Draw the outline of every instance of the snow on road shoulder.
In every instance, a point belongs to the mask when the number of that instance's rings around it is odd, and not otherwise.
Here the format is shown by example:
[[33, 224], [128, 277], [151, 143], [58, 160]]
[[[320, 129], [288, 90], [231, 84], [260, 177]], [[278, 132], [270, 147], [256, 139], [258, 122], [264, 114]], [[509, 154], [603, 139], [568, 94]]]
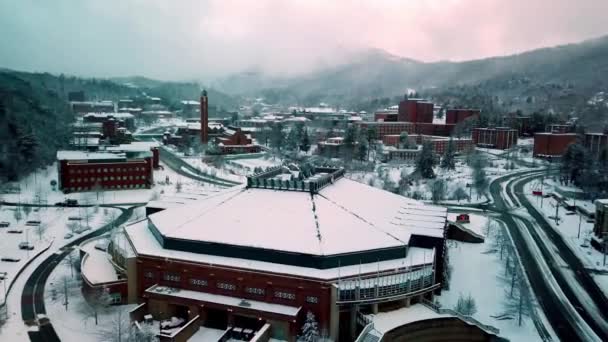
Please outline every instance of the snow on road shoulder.
[[476, 222], [476, 226], [482, 227], [482, 233], [486, 233], [487, 237], [486, 242], [477, 244], [449, 241], [448, 253], [450, 265], [452, 268], [450, 284], [450, 289], [441, 293], [437, 298], [443, 307], [454, 308], [461, 294], [465, 296], [470, 295], [474, 298], [477, 305], [477, 312], [472, 316], [482, 323], [494, 326], [500, 330], [500, 335], [512, 341], [542, 341], [531, 319], [525, 316], [522, 326], [518, 326], [517, 319], [501, 320], [494, 318], [505, 313], [505, 285], [499, 279], [502, 268], [499, 254], [493, 246], [496, 236], [497, 224], [492, 225], [489, 231], [484, 231], [489, 218], [479, 215], [471, 214], [472, 221]]

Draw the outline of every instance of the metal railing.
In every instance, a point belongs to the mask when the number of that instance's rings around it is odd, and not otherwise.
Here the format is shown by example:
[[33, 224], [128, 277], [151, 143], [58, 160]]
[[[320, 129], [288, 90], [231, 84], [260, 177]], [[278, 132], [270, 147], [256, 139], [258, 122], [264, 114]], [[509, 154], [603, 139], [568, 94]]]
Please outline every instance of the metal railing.
[[406, 296], [414, 293], [418, 293], [427, 289], [432, 289], [434, 285], [434, 270], [432, 266], [427, 266], [400, 273], [378, 276], [373, 278], [340, 280], [338, 283], [338, 304], [370, 302], [378, 301]]

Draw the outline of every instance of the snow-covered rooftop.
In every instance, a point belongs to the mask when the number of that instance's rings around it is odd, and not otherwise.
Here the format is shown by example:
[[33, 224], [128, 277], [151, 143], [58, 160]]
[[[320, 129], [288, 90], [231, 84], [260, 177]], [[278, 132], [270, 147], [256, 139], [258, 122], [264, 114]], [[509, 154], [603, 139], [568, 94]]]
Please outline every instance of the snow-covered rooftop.
[[113, 113], [107, 112], [109, 113], [89, 113], [84, 115], [85, 118], [90, 117], [101, 118], [105, 118], [112, 117], [118, 119], [133, 119], [134, 117], [132, 114], [128, 113], [124, 113], [120, 112], [116, 113], [111, 112]]
[[124, 154], [109, 153], [101, 152], [93, 152], [77, 151], [61, 150], [57, 152], [57, 160], [103, 160], [101, 159], [108, 160], [120, 160], [125, 158]]

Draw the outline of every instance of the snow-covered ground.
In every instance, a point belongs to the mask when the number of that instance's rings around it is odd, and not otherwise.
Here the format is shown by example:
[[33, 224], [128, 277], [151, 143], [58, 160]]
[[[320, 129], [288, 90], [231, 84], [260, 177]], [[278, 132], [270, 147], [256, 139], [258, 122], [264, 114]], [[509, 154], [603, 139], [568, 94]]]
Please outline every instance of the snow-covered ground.
[[161, 194], [171, 195], [179, 191], [175, 185], [179, 183], [181, 187], [180, 191], [185, 192], [192, 190], [198, 191], [218, 188], [214, 185], [193, 180], [176, 173], [167, 166], [161, 163], [162, 169], [154, 170], [154, 177], [155, 185], [150, 189], [131, 189], [115, 191], [85, 192], [71, 193], [67, 195], [60, 191], [53, 191], [49, 181], [53, 180], [57, 180], [57, 166], [53, 165], [43, 169], [40, 169], [14, 184], [21, 189], [19, 193], [0, 193], [0, 198], [8, 202], [52, 204], [63, 201], [67, 198], [78, 200], [79, 204], [87, 204], [144, 203], [159, 196]]
[[542, 341], [532, 321], [529, 317], [524, 316], [522, 327], [518, 325], [517, 319], [500, 320], [495, 317], [505, 313], [505, 304], [507, 296], [507, 285], [500, 280], [504, 260], [500, 260], [499, 254], [493, 246], [499, 228], [497, 224], [488, 226], [486, 217], [470, 213], [471, 221], [470, 228], [483, 233], [487, 237], [484, 243], [478, 244], [449, 241], [448, 253], [452, 270], [449, 290], [442, 292], [441, 296], [436, 297], [443, 307], [454, 309], [461, 294], [465, 296], [470, 294], [476, 302], [477, 311], [472, 317], [483, 323], [500, 329], [500, 335], [512, 341]]
[[[0, 210], [0, 221], [10, 222], [9, 228], [0, 228], [0, 257], [6, 257], [19, 258], [20, 262], [12, 262], [0, 261], [0, 272], [7, 272], [9, 285], [14, 278], [18, 271], [26, 264], [29, 259], [34, 257], [52, 244], [55, 249], [90, 231], [86, 229], [87, 225], [92, 229], [102, 226], [107, 216], [112, 212], [117, 216], [121, 213], [116, 209], [109, 208], [105, 209], [101, 208], [41, 208], [26, 215], [23, 209], [18, 209], [22, 216], [21, 219], [17, 220], [16, 207], [2, 206]], [[29, 242], [34, 245], [34, 250], [22, 250], [17, 246], [22, 242]], [[72, 237], [65, 239], [66, 234], [71, 232], [69, 228], [70, 222], [83, 233], [73, 233]], [[40, 220], [41, 228], [26, 225], [26, 220]], [[21, 234], [7, 233], [11, 229], [22, 230]], [[4, 302], [4, 295], [3, 290], [0, 294], [0, 303]], [[80, 220], [72, 220], [68, 218], [80, 218]]]
[[203, 174], [231, 181], [240, 182], [245, 182], [246, 178], [241, 175], [237, 174], [232, 168], [226, 167], [218, 168], [202, 161], [201, 157], [182, 157], [183, 160], [198, 170]]
[[260, 167], [264, 169], [273, 167], [281, 165], [282, 161], [277, 158], [270, 157], [268, 158], [256, 158], [238, 159], [228, 160], [227, 163], [228, 165], [235, 166], [235, 172], [246, 175], [251, 174], [256, 167]]
[[[45, 290], [45, 307], [48, 315], [52, 320], [53, 326], [57, 334], [62, 341], [95, 342], [100, 340], [109, 341], [118, 340], [102, 336], [116, 330], [118, 326], [117, 320], [125, 321], [124, 331], [128, 327], [129, 317], [128, 312], [137, 305], [130, 305], [112, 306], [99, 310], [97, 326], [92, 311], [83, 296], [80, 287], [80, 275], [74, 274], [72, 278], [72, 272], [67, 264], [61, 264], [54, 269], [46, 283]], [[68, 304], [66, 309], [64, 294], [64, 280], [68, 285]]]

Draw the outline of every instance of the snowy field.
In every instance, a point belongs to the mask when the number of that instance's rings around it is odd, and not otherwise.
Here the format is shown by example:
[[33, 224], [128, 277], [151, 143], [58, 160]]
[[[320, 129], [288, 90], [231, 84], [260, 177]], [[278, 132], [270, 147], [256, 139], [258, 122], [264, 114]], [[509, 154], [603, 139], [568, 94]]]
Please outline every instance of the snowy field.
[[281, 165], [282, 161], [277, 158], [249, 158], [245, 159], [238, 159], [228, 160], [227, 164], [235, 167], [237, 172], [240, 171], [241, 174], [251, 174], [256, 167], [260, 167], [264, 169], [273, 167]]
[[154, 186], [150, 189], [131, 189], [115, 191], [83, 192], [66, 194], [57, 190], [53, 190], [50, 184], [50, 180], [57, 180], [57, 166], [53, 165], [46, 168], [40, 169], [26, 177], [19, 182], [10, 185], [21, 189], [19, 193], [0, 193], [0, 198], [7, 202], [53, 204], [63, 201], [67, 198], [78, 200], [79, 204], [112, 204], [135, 203], [144, 203], [157, 198], [162, 194], [171, 195], [180, 191], [185, 192], [200, 192], [217, 190], [217, 186], [211, 184], [193, 180], [176, 173], [161, 162], [162, 169], [154, 171]]
[[[13, 280], [16, 274], [27, 262], [30, 258], [34, 257], [52, 244], [56, 247], [61, 246], [96, 228], [101, 227], [112, 212], [116, 216], [120, 215], [120, 210], [109, 208], [41, 208], [37, 211], [33, 211], [26, 215], [27, 211], [9, 206], [1, 206], [0, 211], [0, 221], [10, 222], [9, 228], [0, 228], [0, 258], [10, 257], [20, 260], [16, 262], [0, 261], [0, 272], [7, 272], [9, 283]], [[33, 246], [34, 250], [23, 250], [18, 248], [20, 242], [30, 242]], [[24, 223], [29, 220], [37, 220], [41, 222], [40, 226], [28, 226]], [[8, 233], [9, 230], [22, 230], [21, 234]], [[3, 290], [0, 294], [0, 303], [4, 302], [4, 295]], [[67, 239], [65, 237], [70, 232], [73, 236]], [[70, 220], [70, 218], [80, 218], [80, 220]]]
[[238, 174], [230, 168], [218, 168], [202, 161], [201, 157], [186, 157], [180, 156], [184, 161], [191, 165], [198, 170], [203, 174], [231, 181], [240, 182], [245, 182], [246, 178]]
[[498, 224], [487, 225], [488, 219], [483, 216], [471, 214], [471, 223], [469, 228], [481, 231], [487, 237], [484, 243], [478, 244], [458, 242], [450, 240], [448, 249], [450, 264], [452, 268], [450, 290], [442, 292], [441, 296], [436, 297], [443, 307], [453, 309], [461, 295], [473, 297], [476, 303], [477, 312], [472, 316], [482, 323], [490, 325], [500, 329], [500, 335], [512, 341], [542, 341], [532, 321], [528, 316], [523, 316], [522, 326], [518, 325], [517, 315], [509, 314], [513, 319], [501, 319], [495, 318], [507, 313], [508, 284], [501, 279], [504, 261], [500, 259], [500, 254], [496, 249], [495, 245], [498, 233]]

